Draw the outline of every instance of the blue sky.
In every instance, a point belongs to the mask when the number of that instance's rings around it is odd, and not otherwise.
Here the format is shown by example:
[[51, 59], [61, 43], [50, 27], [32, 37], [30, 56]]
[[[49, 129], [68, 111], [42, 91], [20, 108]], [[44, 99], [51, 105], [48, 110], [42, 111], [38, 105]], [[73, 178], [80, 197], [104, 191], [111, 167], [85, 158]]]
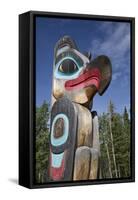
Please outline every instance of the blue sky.
[[93, 110], [96, 110], [99, 114], [103, 112], [107, 112], [107, 105], [111, 99], [115, 105], [116, 111], [122, 113], [125, 105], [129, 110], [130, 106], [130, 24], [126, 22], [97, 21], [93, 20], [88, 20], [51, 18], [37, 17], [36, 20], [36, 105], [40, 106], [43, 102], [45, 100], [50, 103], [51, 97], [52, 72], [53, 68], [53, 59], [54, 47], [59, 38], [65, 35], [69, 35], [76, 41], [77, 45], [81, 52], [91, 51], [93, 59], [100, 54], [104, 54], [110, 57], [112, 64], [112, 72], [113, 72], [111, 84], [105, 93], [101, 97], [97, 94], [94, 98], [93, 105]]

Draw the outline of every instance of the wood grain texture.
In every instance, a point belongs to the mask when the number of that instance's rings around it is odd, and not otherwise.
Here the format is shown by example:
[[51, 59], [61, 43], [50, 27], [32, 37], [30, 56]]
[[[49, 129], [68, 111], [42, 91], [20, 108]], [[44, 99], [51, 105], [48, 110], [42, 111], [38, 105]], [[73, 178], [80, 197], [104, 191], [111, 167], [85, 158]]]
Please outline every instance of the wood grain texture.
[[[62, 180], [83, 180], [94, 179], [98, 178], [99, 160], [100, 151], [99, 136], [99, 132], [98, 117], [96, 112], [92, 112], [92, 113], [85, 107], [79, 104], [71, 102], [68, 98], [64, 97], [63, 98], [59, 98], [54, 104], [52, 110], [51, 116], [51, 120], [59, 113], [65, 113], [68, 117], [70, 120], [70, 134], [71, 140], [69, 139], [67, 143], [61, 147], [55, 148], [52, 147], [54, 153], [60, 153], [66, 150], [66, 157], [65, 174]], [[55, 131], [58, 131], [58, 126], [61, 124], [59, 123], [55, 125], [57, 125], [57, 130]], [[77, 126], [75, 124], [76, 122]], [[75, 158], [74, 156], [75, 153]]]
[[92, 133], [93, 131], [92, 135], [93, 133], [93, 138], [92, 147], [98, 151], [100, 152], [100, 148], [99, 137], [99, 125], [97, 113], [98, 112], [94, 111], [92, 113], [92, 119], [93, 129]]
[[93, 180], [91, 179], [97, 179], [98, 178], [98, 174], [99, 162], [99, 151], [97, 149], [91, 148], [91, 155], [90, 168], [89, 179]]
[[99, 132], [98, 117], [96, 112], [95, 111], [91, 113], [88, 109], [81, 105], [77, 104], [75, 104], [76, 109], [77, 107], [78, 123], [77, 142], [77, 147], [75, 155], [74, 169], [74, 173], [73, 180], [81, 180], [96, 179], [98, 178], [99, 162], [100, 149], [99, 138]]
[[89, 147], [85, 146], [80, 146], [82, 147], [78, 147], [76, 151], [75, 156], [74, 169], [73, 180], [88, 180], [89, 178], [90, 165], [91, 157], [91, 151]]
[[51, 100], [50, 110], [52, 110], [52, 107], [53, 105], [57, 100], [53, 95], [52, 93]]
[[[75, 106], [68, 98], [64, 97], [59, 99], [54, 103], [54, 104], [52, 108], [51, 115], [51, 123], [50, 127], [52, 127], [52, 124], [54, 119], [57, 115], [62, 113], [63, 114], [68, 117], [69, 123], [69, 132], [68, 137], [66, 142], [60, 145], [54, 146], [52, 144], [50, 139], [50, 146], [51, 152], [55, 154], [59, 154], [63, 152], [66, 152], [64, 159], [65, 163], [64, 175], [63, 175], [61, 180], [59, 181], [68, 181], [73, 179], [73, 174], [74, 160], [74, 156], [76, 148], [77, 127], [77, 114]], [[52, 181], [51, 172], [50, 174], [52, 166], [49, 165], [49, 180]], [[50, 131], [50, 135], [52, 133], [51, 129]], [[50, 162], [50, 155], [49, 157], [49, 164]], [[59, 140], [59, 137], [58, 138]]]
[[[67, 158], [66, 170], [65, 181], [69, 172], [74, 170], [73, 177], [71, 177], [75, 180], [82, 180], [95, 179], [98, 177], [99, 161], [100, 151], [99, 134], [99, 130], [98, 117], [96, 112], [91, 113], [92, 103], [94, 96], [98, 91], [101, 96], [107, 88], [111, 80], [111, 63], [108, 57], [103, 55], [99, 56], [92, 60], [90, 60], [83, 54], [79, 50], [76, 46], [74, 41], [68, 36], [63, 36], [57, 43], [55, 47], [54, 56], [53, 78], [52, 99], [52, 113], [51, 118], [59, 113], [64, 113], [68, 116], [70, 129], [69, 136], [70, 138], [67, 144], [62, 145], [62, 147], [54, 148], [52, 146], [52, 150], [56, 153], [60, 153], [66, 149], [67, 153], [66, 159]], [[60, 137], [63, 131], [63, 124], [61, 120], [59, 120], [56, 125], [55, 136]], [[73, 153], [74, 152], [75, 156], [73, 159]], [[69, 110], [73, 107], [73, 111]], [[76, 121], [77, 121], [77, 125], [75, 126]]]
[[66, 80], [58, 79], [54, 78], [53, 83], [53, 94], [54, 98], [56, 98], [57, 99], [62, 97], [65, 96], [71, 100], [72, 101], [79, 104], [90, 104], [91, 101], [93, 96], [95, 95], [97, 91], [95, 87], [94, 86], [90, 86], [85, 88], [77, 89], [69, 91], [68, 92], [65, 88], [65, 84]]
[[92, 125], [93, 125], [91, 113], [88, 109], [83, 106], [79, 104], [75, 104], [75, 105], [77, 112], [78, 121], [77, 138], [77, 147], [81, 146], [85, 146], [92, 147]]
[[64, 132], [64, 127], [65, 129], [64, 125], [65, 127], [64, 122], [65, 121], [61, 118], [59, 118], [56, 122], [54, 128], [54, 137], [57, 138], [61, 137], [62, 136]]

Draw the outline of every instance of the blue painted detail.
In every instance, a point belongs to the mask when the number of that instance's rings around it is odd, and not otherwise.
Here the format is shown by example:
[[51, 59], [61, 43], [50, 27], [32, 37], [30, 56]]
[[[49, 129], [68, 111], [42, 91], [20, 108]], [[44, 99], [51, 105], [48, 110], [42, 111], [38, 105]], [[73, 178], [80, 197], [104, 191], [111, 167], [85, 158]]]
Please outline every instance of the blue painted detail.
[[[56, 64], [54, 73], [54, 77], [58, 79], [64, 79], [68, 80], [77, 78], [82, 70], [83, 69], [82, 66], [79, 66], [75, 59], [71, 57], [67, 56], [68, 57], [64, 57], [64, 58], [60, 60], [60, 62]], [[75, 63], [78, 68], [78, 71], [75, 72], [70, 74], [65, 74], [58, 71], [58, 69], [61, 63], [65, 60], [67, 59], [70, 59], [71, 60]]]
[[61, 165], [63, 159], [64, 153], [65, 152], [58, 154], [56, 154], [52, 153], [52, 167], [54, 167], [59, 168]]
[[[51, 138], [50, 138], [51, 140], [51, 144], [54, 146], [58, 146], [64, 144], [67, 140], [69, 133], [69, 122], [68, 117], [64, 114], [61, 113], [61, 114], [56, 115], [54, 119], [53, 120], [51, 131]], [[54, 128], [56, 121], [60, 118], [62, 118], [64, 121], [64, 131], [62, 136], [58, 138], [55, 138], [54, 135]]]

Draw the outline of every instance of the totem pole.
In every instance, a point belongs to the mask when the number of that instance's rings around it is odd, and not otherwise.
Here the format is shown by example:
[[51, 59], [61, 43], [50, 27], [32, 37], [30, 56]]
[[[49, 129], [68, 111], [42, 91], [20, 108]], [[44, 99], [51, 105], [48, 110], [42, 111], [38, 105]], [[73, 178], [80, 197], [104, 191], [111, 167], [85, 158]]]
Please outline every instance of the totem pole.
[[93, 99], [97, 91], [101, 96], [108, 87], [110, 83], [112, 74], [111, 63], [108, 57], [104, 55], [101, 55], [92, 60], [89, 53], [82, 54], [77, 47], [74, 41], [69, 36], [65, 36], [57, 42], [54, 51], [53, 83], [52, 94], [51, 125], [50, 126], [50, 144], [49, 167], [48, 172], [49, 180], [54, 181], [61, 181], [82, 180], [97, 179], [99, 175], [100, 147], [99, 141], [98, 120], [97, 114], [95, 111], [91, 112]]

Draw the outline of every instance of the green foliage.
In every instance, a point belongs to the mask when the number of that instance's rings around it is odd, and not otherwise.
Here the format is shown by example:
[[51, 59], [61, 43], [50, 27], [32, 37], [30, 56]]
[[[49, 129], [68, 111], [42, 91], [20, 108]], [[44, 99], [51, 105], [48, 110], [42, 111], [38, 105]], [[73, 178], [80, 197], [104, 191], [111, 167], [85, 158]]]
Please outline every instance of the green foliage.
[[[107, 113], [104, 113], [99, 116], [99, 129], [100, 135], [101, 167], [101, 172], [102, 178], [120, 178], [129, 177], [131, 169], [130, 168], [130, 121], [128, 112], [125, 106], [123, 114], [115, 112], [115, 106], [110, 100]], [[48, 126], [49, 118], [49, 106], [45, 101], [41, 106], [36, 108], [36, 146], [35, 144], [36, 150], [36, 174], [35, 178], [37, 183], [42, 183], [46, 182], [47, 176], [48, 163], [49, 147], [49, 124]]]
[[124, 111], [125, 112], [121, 115], [120, 113], [116, 113], [115, 110], [114, 104], [110, 101], [107, 114], [103, 113], [99, 118], [99, 125], [100, 123], [99, 129], [100, 133], [101, 149], [101, 159], [102, 177], [105, 178], [119, 178], [129, 177], [130, 175], [130, 121], [128, 113], [128, 112], [125, 106]]
[[49, 116], [48, 104], [44, 101], [44, 102], [42, 105], [42, 106], [36, 108], [36, 146], [35, 144], [36, 150], [36, 176], [35, 176], [37, 184], [38, 183], [42, 183], [46, 181], [47, 173], [48, 162], [49, 148], [49, 130], [48, 126]]

